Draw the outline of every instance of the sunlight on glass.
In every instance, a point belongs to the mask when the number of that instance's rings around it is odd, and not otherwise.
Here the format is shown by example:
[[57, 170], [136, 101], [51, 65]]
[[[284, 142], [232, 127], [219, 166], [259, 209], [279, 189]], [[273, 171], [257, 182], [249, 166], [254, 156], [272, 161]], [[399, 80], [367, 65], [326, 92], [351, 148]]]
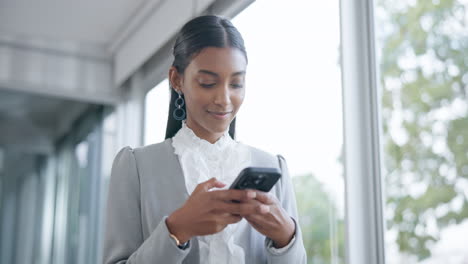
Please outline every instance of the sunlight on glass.
[[170, 95], [169, 84], [166, 78], [165, 80], [161, 82], [155, 87], [149, 91], [145, 99], [145, 123], [144, 144], [146, 145], [160, 142], [164, 140], [165, 136], [168, 114]]
[[246, 81], [246, 97], [244, 103], [237, 116], [236, 140], [275, 154], [281, 154], [286, 158], [295, 188], [301, 225], [309, 263], [344, 263], [344, 184], [342, 176], [343, 170], [340, 160], [342, 144], [342, 111], [341, 80], [339, 64], [339, 1], [316, 2], [312, 1], [257, 1], [232, 20], [243, 36], [249, 59]]

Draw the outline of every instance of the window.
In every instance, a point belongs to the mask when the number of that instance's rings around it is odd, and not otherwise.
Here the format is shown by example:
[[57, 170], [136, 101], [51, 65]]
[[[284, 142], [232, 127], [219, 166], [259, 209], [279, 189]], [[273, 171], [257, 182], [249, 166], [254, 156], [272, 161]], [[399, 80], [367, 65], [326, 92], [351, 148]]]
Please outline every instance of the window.
[[[103, 232], [100, 223], [104, 206], [104, 202], [101, 196], [103, 178], [101, 174], [103, 156], [108, 164], [108, 153], [104, 149], [104, 157], [102, 146], [102, 125], [103, 114], [101, 108], [95, 111], [91, 111], [78, 120], [71, 130], [57, 146], [57, 152], [54, 156], [49, 158], [56, 166], [56, 177], [50, 181], [55, 181], [57, 187], [48, 189], [52, 194], [55, 190], [55, 211], [49, 212], [54, 214], [52, 235], [53, 233], [52, 258], [51, 263], [94, 263], [99, 257], [100, 251], [99, 246], [100, 236]], [[48, 258], [48, 253], [42, 252], [44, 260]], [[52, 234], [43, 233], [44, 237]], [[45, 218], [52, 217], [46, 214]]]
[[379, 0], [376, 7], [378, 49], [380, 64], [380, 84], [382, 88], [382, 117], [384, 132], [382, 143], [385, 168], [383, 173], [386, 186], [386, 218], [387, 222], [386, 241], [387, 263], [467, 263], [468, 225], [468, 105], [467, 97], [468, 77], [468, 19], [467, 15], [468, 1], [464, 0], [447, 1], [443, 0], [421, 1]]
[[144, 144], [146, 145], [156, 143], [163, 141], [165, 137], [169, 106], [170, 96], [169, 83], [167, 79], [165, 79], [152, 89], [148, 92], [145, 98], [145, 123]]
[[237, 140], [275, 154], [281, 154], [286, 158], [295, 189], [299, 214], [299, 218], [309, 263], [344, 263], [344, 196], [343, 167], [340, 161], [342, 145], [342, 112], [341, 81], [339, 59], [340, 32], [339, 25], [339, 1], [315, 2], [311, 1], [255, 1], [232, 21], [244, 37], [249, 60], [246, 81], [246, 97], [244, 103], [237, 116]]

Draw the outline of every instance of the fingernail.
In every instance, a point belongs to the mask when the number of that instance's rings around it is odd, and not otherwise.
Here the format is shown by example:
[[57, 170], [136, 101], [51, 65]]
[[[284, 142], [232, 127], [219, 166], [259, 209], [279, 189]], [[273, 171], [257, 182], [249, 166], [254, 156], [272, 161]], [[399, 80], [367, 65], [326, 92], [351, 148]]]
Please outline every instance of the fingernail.
[[270, 207], [266, 205], [261, 205], [260, 208], [261, 213], [268, 213], [270, 211]]
[[256, 192], [252, 191], [247, 191], [247, 197], [252, 199], [256, 197]]

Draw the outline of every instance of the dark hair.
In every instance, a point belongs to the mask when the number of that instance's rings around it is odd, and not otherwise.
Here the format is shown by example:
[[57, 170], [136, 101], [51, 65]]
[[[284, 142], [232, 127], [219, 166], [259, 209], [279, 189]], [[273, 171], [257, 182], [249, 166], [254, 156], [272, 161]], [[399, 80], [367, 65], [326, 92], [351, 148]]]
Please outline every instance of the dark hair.
[[[174, 60], [173, 65], [179, 74], [183, 74], [185, 70], [193, 58], [206, 47], [231, 47], [239, 49], [245, 56], [247, 61], [247, 55], [244, 44], [243, 38], [239, 32], [228, 19], [212, 15], [206, 15], [197, 17], [191, 20], [184, 25], [177, 35], [173, 49]], [[166, 132], [166, 139], [173, 137], [182, 126], [181, 122], [174, 119], [172, 115], [175, 108], [175, 101], [178, 97], [177, 92], [170, 86], [171, 94]], [[235, 124], [236, 118], [234, 118], [229, 127], [229, 134], [234, 140], [235, 134]], [[185, 103], [182, 107], [186, 112]], [[181, 96], [185, 99], [184, 95]]]

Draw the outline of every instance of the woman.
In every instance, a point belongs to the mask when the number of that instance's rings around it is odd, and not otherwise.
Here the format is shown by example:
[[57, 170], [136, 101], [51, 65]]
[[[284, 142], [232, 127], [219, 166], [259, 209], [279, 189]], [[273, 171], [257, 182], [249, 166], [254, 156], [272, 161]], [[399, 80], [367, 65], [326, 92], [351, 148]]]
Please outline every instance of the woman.
[[[165, 141], [137, 149], [125, 148], [118, 153], [113, 165], [109, 189], [104, 255], [104, 263], [306, 263], [306, 255], [297, 218], [296, 204], [291, 182], [284, 158], [275, 156], [233, 140], [235, 132], [235, 117], [244, 99], [247, 56], [242, 37], [235, 27], [226, 19], [215, 16], [202, 16], [189, 21], [179, 32], [173, 49], [174, 61], [169, 71], [169, 80], [171, 87], [171, 101]], [[231, 190], [227, 189], [242, 169], [249, 166], [266, 167], [276, 167], [282, 170], [282, 178], [269, 193], [252, 190]], [[241, 203], [232, 203], [236, 199]]]

